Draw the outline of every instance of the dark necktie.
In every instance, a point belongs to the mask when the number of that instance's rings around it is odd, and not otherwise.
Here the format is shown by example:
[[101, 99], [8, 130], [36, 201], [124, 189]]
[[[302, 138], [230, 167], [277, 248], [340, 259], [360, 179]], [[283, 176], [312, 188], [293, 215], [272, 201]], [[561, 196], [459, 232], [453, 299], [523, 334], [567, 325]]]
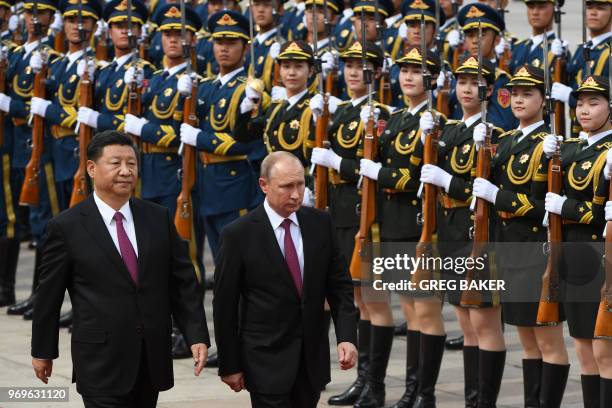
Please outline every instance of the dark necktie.
[[169, 71], [165, 70], [162, 74], [162, 79], [165, 80], [169, 77], [170, 74]]
[[521, 130], [517, 130], [513, 135], [513, 139], [511, 147], [513, 148], [519, 143], [519, 139], [523, 136], [523, 132]]
[[290, 229], [292, 221], [289, 219], [284, 219], [282, 225], [284, 229], [284, 253], [286, 262], [291, 274], [298, 293], [301, 298], [302, 292], [302, 279], [298, 256], [297, 252], [292, 239]]
[[121, 256], [135, 284], [138, 284], [138, 263], [135, 251], [124, 228], [123, 221], [123, 214], [120, 212], [116, 212], [113, 218], [114, 218], [116, 225], [117, 235]]
[[118, 65], [117, 61], [113, 61], [110, 65], [110, 69], [109, 67], [111, 73], [112, 73], [116, 72]]
[[585, 44], [585, 47], [589, 49], [589, 50], [593, 48], [593, 42], [594, 41], [590, 40]]

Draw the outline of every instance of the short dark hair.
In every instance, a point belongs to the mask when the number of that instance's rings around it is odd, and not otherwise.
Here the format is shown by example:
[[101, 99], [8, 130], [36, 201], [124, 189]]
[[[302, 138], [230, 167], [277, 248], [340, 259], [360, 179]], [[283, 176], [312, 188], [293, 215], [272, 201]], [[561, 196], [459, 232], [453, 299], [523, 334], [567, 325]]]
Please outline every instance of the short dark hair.
[[124, 134], [115, 130], [108, 130], [95, 134], [93, 137], [87, 148], [87, 156], [88, 160], [96, 161], [101, 157], [104, 147], [112, 145], [129, 146], [133, 148], [137, 158], [139, 156], [138, 151], [131, 138]]

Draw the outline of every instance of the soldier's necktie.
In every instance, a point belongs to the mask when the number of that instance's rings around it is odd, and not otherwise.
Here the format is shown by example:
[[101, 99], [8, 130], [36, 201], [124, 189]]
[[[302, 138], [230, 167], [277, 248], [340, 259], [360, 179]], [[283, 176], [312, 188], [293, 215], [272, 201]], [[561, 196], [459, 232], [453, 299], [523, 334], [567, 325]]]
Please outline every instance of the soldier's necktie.
[[285, 232], [284, 237], [284, 254], [287, 265], [290, 271], [295, 285], [299, 295], [302, 296], [302, 279], [300, 267], [297, 252], [293, 241], [291, 235], [290, 229], [292, 221], [289, 219], [285, 219], [282, 223]]
[[135, 284], [138, 284], [138, 263], [135, 251], [124, 228], [123, 221], [123, 214], [120, 212], [116, 212], [113, 218], [116, 224], [117, 235], [121, 256]]
[[518, 144], [520, 139], [523, 135], [523, 132], [520, 130], [518, 130], [514, 132], [511, 147], [513, 148]]

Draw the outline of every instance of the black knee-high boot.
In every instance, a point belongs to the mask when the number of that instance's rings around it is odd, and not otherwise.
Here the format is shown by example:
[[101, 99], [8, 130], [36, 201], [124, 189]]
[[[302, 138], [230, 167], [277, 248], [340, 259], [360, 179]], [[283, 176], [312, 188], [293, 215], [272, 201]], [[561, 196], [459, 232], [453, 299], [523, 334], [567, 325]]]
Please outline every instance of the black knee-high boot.
[[406, 361], [405, 391], [399, 401], [390, 408], [412, 408], [418, 391], [418, 373], [420, 350], [420, 340], [421, 332], [408, 329], [406, 337], [407, 346]]
[[612, 379], [601, 378], [600, 385], [600, 407], [608, 407], [612, 406]]
[[354, 406], [356, 408], [374, 408], [383, 407], [385, 402], [385, 384], [384, 382], [394, 336], [394, 326], [389, 327], [372, 325], [371, 327], [370, 360], [370, 364], [367, 377], [366, 385]]
[[540, 408], [559, 408], [561, 405], [568, 377], [570, 365], [550, 364], [552, 363], [543, 362], [542, 369], [542, 385], [540, 393]]
[[421, 333], [420, 346], [419, 375], [419, 390], [413, 408], [436, 408], [435, 388], [438, 377], [444, 350], [446, 335], [432, 335]]
[[600, 408], [600, 387], [601, 377], [598, 375], [581, 375], [581, 382], [584, 408]]
[[330, 397], [328, 400], [328, 405], [352, 405], [356, 402], [364, 388], [366, 383], [368, 370], [369, 370], [369, 356], [370, 348], [371, 328], [370, 321], [366, 320], [359, 320], [358, 325], [358, 353], [357, 378], [351, 386], [341, 394]]
[[479, 350], [479, 373], [478, 408], [495, 408], [497, 399], [501, 385], [506, 357], [506, 351], [495, 351]]
[[540, 408], [540, 395], [542, 372], [542, 359], [523, 359], [522, 362], [523, 377], [524, 397], [524, 408]]
[[478, 346], [465, 346], [464, 344], [463, 351], [464, 373], [464, 385], [465, 407], [468, 408], [476, 408], [478, 404], [478, 382], [479, 378], [478, 374], [479, 366], [479, 351]]

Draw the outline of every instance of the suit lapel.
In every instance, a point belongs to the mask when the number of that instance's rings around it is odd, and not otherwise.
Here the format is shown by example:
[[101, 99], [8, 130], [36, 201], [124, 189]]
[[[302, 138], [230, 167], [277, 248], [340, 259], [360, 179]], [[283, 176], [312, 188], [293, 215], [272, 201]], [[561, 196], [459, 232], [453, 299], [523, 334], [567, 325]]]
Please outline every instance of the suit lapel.
[[138, 268], [139, 282], [143, 283], [144, 274], [149, 246], [149, 236], [145, 233], [147, 222], [143, 209], [139, 201], [135, 199], [130, 199], [130, 207], [132, 214], [135, 229], [138, 248]]
[[313, 278], [313, 262], [316, 254], [313, 252], [317, 249], [314, 246], [316, 239], [316, 231], [312, 231], [312, 223], [308, 223], [305, 217], [304, 211], [300, 210], [297, 211], [297, 217], [302, 238], [304, 263], [303, 268], [303, 275], [302, 298], [303, 298], [310, 286], [311, 281]]
[[92, 237], [92, 241], [96, 243], [111, 260], [123, 276], [128, 280], [130, 284], [135, 285], [123, 260], [113, 241], [93, 198], [93, 195], [90, 195], [81, 210], [83, 225]]

